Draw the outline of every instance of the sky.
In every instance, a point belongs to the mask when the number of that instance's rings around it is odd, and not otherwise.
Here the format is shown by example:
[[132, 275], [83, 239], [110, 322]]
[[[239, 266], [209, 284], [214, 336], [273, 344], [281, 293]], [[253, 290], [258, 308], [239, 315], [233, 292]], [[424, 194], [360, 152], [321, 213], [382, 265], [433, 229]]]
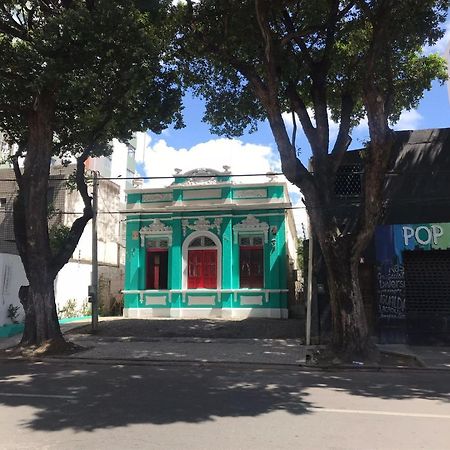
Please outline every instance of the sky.
[[[138, 174], [142, 176], [172, 176], [176, 168], [185, 171], [200, 167], [222, 170], [224, 165], [230, 166], [232, 174], [257, 173], [265, 173], [269, 171], [280, 172], [280, 162], [277, 149], [267, 121], [259, 124], [258, 131], [251, 134], [247, 133], [237, 139], [228, 139], [211, 134], [208, 124], [202, 122], [204, 107], [203, 101], [188, 94], [184, 100], [184, 112], [185, 128], [178, 130], [170, 128], [160, 134], [146, 133], [145, 144], [136, 154]], [[393, 129], [400, 130], [407, 130], [450, 127], [450, 106], [447, 86], [434, 82], [431, 90], [425, 93], [417, 108], [409, 111], [404, 111]], [[299, 208], [293, 210], [298, 232], [301, 237], [307, 226], [307, 217], [298, 188], [288, 182], [289, 192], [293, 206]], [[368, 139], [367, 121], [363, 120], [353, 131], [351, 149], [361, 148], [364, 141]], [[424, 49], [425, 53], [436, 52], [443, 55], [450, 41], [450, 18], [445, 25], [446, 34], [434, 47]], [[297, 141], [300, 148], [300, 158], [306, 165], [311, 153], [306, 140], [300, 131]], [[150, 187], [161, 187], [168, 184], [168, 180], [149, 180], [145, 183]], [[253, 178], [238, 177], [235, 182], [264, 181], [266, 177]], [[330, 122], [331, 138], [337, 134], [337, 124]], [[285, 120], [288, 128], [292, 127], [292, 118], [286, 113]], [[278, 179], [285, 180], [283, 176]]]

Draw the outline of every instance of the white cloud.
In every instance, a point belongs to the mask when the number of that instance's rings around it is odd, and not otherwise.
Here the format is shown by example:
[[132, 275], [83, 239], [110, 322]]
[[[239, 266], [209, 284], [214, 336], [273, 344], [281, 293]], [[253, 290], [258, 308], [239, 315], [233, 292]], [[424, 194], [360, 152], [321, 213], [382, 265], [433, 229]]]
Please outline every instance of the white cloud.
[[408, 111], [404, 111], [401, 113], [399, 121], [392, 127], [396, 130], [414, 130], [419, 128], [423, 117], [417, 110], [410, 110]]
[[[209, 168], [222, 171], [224, 165], [230, 166], [232, 174], [264, 174], [270, 171], [280, 172], [280, 162], [277, 154], [275, 154], [270, 146], [245, 143], [236, 139], [213, 139], [196, 145], [189, 149], [185, 148], [177, 149], [168, 145], [163, 138], [153, 143], [148, 135], [147, 146], [142, 153], [137, 152], [136, 160], [144, 165], [145, 176], [154, 177], [172, 177], [177, 167], [183, 172], [197, 168]], [[289, 193], [296, 201], [293, 206], [304, 206], [300, 198], [300, 192], [298, 188], [287, 181], [283, 175], [276, 178], [287, 183]], [[301, 236], [302, 224], [307, 225], [306, 213], [305, 208], [293, 210], [297, 231]], [[169, 185], [174, 179], [153, 179], [144, 181], [146, 187], [163, 187]], [[236, 177], [233, 181], [247, 183], [268, 181], [266, 176], [251, 177]]]
[[[224, 165], [230, 166], [233, 174], [248, 174], [265, 173], [279, 168], [279, 160], [274, 154], [271, 147], [262, 145], [244, 143], [238, 139], [213, 139], [196, 145], [189, 149], [185, 148], [177, 149], [168, 145], [164, 139], [160, 139], [154, 143], [150, 141], [140, 161], [144, 164], [146, 176], [172, 176], [175, 172], [175, 168], [179, 168], [183, 172], [197, 168], [210, 168], [222, 171]], [[153, 187], [169, 185], [172, 180], [162, 179], [164, 180], [148, 180], [146, 184]], [[260, 181], [267, 178], [263, 177], [240, 177], [235, 181]]]

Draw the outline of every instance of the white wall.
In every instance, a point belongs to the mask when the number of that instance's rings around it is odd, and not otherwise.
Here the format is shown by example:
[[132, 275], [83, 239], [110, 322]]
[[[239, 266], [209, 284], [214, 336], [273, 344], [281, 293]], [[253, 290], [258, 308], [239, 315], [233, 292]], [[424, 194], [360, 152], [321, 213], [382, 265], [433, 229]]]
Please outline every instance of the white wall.
[[0, 254], [0, 326], [12, 323], [7, 317], [7, 313], [9, 305], [20, 306], [18, 320], [20, 321], [24, 317], [24, 313], [18, 297], [18, 293], [20, 286], [29, 284], [25, 274], [22, 263], [19, 256], [7, 254]]
[[[76, 307], [77, 311], [81, 311], [86, 304], [88, 297], [88, 287], [91, 283], [91, 273], [92, 267], [90, 263], [80, 263], [73, 261], [65, 265], [58, 275], [55, 281], [55, 298], [58, 310], [63, 308], [68, 300], [76, 300]], [[122, 267], [99, 266], [99, 297], [100, 303], [104, 305], [105, 310], [107, 313], [114, 302], [112, 298], [119, 300], [122, 296], [121, 291], [124, 285], [124, 271]]]
[[66, 304], [68, 300], [75, 299], [77, 304], [77, 309], [81, 310], [88, 297], [88, 287], [91, 283], [91, 266], [92, 265], [74, 262], [69, 262], [60, 271], [55, 281], [55, 298], [58, 309], [61, 309]]

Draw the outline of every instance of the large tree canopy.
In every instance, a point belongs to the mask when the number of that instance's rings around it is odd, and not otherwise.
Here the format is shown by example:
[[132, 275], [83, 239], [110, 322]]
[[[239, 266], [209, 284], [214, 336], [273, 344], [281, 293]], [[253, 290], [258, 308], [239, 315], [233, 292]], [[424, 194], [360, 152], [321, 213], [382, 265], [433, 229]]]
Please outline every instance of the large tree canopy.
[[[394, 141], [390, 123], [397, 120], [402, 110], [414, 108], [434, 78], [446, 79], [443, 60], [435, 55], [422, 54], [422, 46], [433, 44], [443, 33], [441, 26], [447, 12], [448, 2], [441, 0], [319, 0], [315, 1], [303, 0], [202, 0], [195, 2], [188, 0], [186, 5], [179, 5], [179, 13], [184, 19], [184, 31], [179, 44], [190, 69], [190, 80], [198, 95], [206, 99], [205, 121], [210, 123], [214, 132], [232, 136], [240, 135], [246, 128], [255, 129], [259, 120], [268, 119], [281, 158], [282, 170], [288, 179], [300, 188], [326, 263], [333, 321], [333, 342], [336, 349], [366, 355], [369, 348], [369, 335], [359, 285], [358, 268], [360, 257], [372, 236], [382, 208], [384, 178]], [[363, 195], [356, 216], [344, 226], [336, 213], [334, 190], [335, 177], [351, 141], [351, 130], [365, 115], [368, 120], [370, 139], [365, 160]], [[298, 158], [295, 134], [297, 120], [301, 125], [312, 150], [311, 172]], [[289, 133], [282, 116], [287, 111], [294, 116], [294, 134]], [[330, 117], [340, 125], [337, 138], [330, 142]]]
[[[26, 326], [22, 342], [26, 344], [39, 344], [48, 339], [62, 339], [56, 316], [53, 287], [53, 281], [58, 272], [70, 258], [87, 223], [93, 214], [84, 175], [84, 163], [88, 157], [109, 154], [111, 138], [128, 139], [133, 131], [152, 129], [157, 133], [174, 121], [181, 125], [180, 89], [177, 72], [171, 62], [174, 30], [169, 15], [171, 1], [89, 0], [6, 0], [0, 6], [0, 130], [18, 150], [13, 160], [19, 192], [14, 207], [16, 243], [29, 281], [29, 288], [21, 291], [26, 314]], [[52, 250], [49, 242], [47, 214], [47, 190], [51, 157], [56, 155], [62, 158], [75, 157], [77, 162], [76, 182], [85, 206], [83, 216], [75, 220], [67, 237], [57, 250]], [[25, 158], [23, 167], [18, 166], [19, 157]]]

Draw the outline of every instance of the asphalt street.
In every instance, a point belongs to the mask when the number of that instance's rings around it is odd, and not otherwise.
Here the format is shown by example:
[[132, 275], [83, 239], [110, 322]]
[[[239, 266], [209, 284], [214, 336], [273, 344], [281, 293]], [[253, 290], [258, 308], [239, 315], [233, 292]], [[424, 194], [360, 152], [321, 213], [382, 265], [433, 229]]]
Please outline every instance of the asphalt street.
[[0, 449], [127, 449], [131, 448], [172, 449], [447, 449], [450, 445], [450, 387], [448, 373], [428, 371], [403, 371], [387, 373], [349, 371], [333, 372], [301, 371], [297, 369], [287, 369], [247, 367], [231, 368], [224, 365], [205, 365], [180, 363], [111, 365], [75, 361], [37, 363], [6, 361], [0, 363]]

